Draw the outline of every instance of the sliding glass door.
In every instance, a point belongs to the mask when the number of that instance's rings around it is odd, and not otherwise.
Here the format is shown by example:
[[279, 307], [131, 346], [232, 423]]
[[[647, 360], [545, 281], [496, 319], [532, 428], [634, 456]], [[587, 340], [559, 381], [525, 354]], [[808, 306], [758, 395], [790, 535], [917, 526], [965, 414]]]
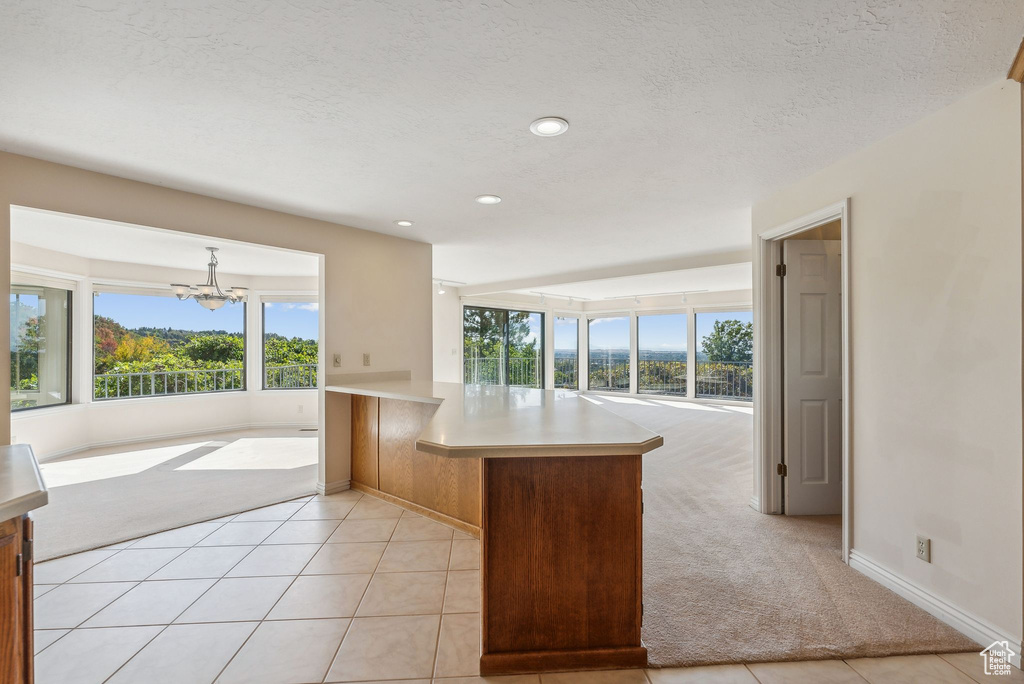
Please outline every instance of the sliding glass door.
[[554, 388], [577, 390], [579, 385], [579, 371], [578, 367], [579, 353], [579, 318], [556, 316], [554, 320]]
[[687, 344], [686, 313], [673, 313], [671, 314], [656, 314], [638, 315], [637, 320], [638, 378], [638, 394], [658, 394], [687, 397]]
[[753, 379], [752, 364], [753, 336], [752, 313], [748, 311], [728, 311], [724, 312], [696, 312], [696, 336], [697, 344], [696, 357], [695, 396], [702, 398], [712, 398], [751, 401], [753, 396]]
[[588, 321], [589, 363], [588, 388], [592, 390], [622, 392], [630, 392], [630, 316], [592, 318]]
[[464, 382], [468, 384], [493, 384], [543, 388], [543, 340], [544, 318], [543, 313], [478, 307], [464, 307]]

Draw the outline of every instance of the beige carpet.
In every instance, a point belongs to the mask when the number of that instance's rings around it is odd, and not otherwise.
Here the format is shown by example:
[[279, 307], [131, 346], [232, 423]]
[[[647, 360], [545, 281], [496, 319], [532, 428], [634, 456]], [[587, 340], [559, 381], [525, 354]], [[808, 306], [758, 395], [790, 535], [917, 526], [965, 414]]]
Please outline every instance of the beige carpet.
[[41, 463], [41, 469], [49, 490], [49, 504], [34, 512], [36, 559], [41, 561], [134, 538], [314, 493], [317, 467], [317, 432], [270, 429], [220, 433], [198, 437], [92, 450]]
[[979, 645], [841, 562], [840, 517], [794, 517], [761, 515], [748, 506], [752, 488], [752, 416], [749, 409], [720, 408], [646, 400], [594, 397], [609, 409], [663, 435], [666, 446], [644, 457], [644, 638], [652, 666], [664, 667], [720, 663], [818, 659], [981, 650]]

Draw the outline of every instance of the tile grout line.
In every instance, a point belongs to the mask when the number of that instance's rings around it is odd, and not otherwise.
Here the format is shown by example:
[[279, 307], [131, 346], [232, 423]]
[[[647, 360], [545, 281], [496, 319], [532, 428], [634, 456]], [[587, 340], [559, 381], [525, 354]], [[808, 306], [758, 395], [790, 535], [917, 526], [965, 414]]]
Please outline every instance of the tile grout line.
[[[370, 577], [358, 601], [340, 642], [328, 665], [321, 682], [326, 682], [328, 676], [340, 652], [342, 646], [353, 624], [370, 585], [391, 542], [398, 527], [398, 522], [401, 518], [400, 515], [389, 535], [389, 539], [385, 543], [385, 548], [382, 553], [375, 566], [374, 570], [370, 573]], [[366, 494], [360, 493], [361, 495], [357, 502], [365, 498]]]
[[[435, 644], [431, 681], [437, 678], [437, 672], [439, 652], [439, 647], [443, 625], [444, 609], [444, 603], [445, 597], [442, 597], [442, 603], [441, 614], [439, 617], [438, 632]], [[451, 562], [454, 544], [454, 532], [449, 545], [448, 561], [446, 565], [446, 586], [445, 591], [447, 591], [447, 585], [451, 570]], [[479, 662], [480, 640], [478, 639], [477, 647], [478, 649], [476, 670], [479, 677]]]
[[[253, 630], [240, 645], [216, 675], [212, 681], [215, 682], [221, 677], [230, 665], [244, 648], [253, 635], [256, 633], [266, 620], [264, 615], [264, 619], [258, 620], [256, 626]], [[327, 544], [326, 540], [310, 557], [300, 570], [299, 573], [294, 576], [292, 581], [287, 589], [281, 595], [275, 603], [273, 607], [268, 611], [266, 615], [269, 615], [270, 613], [284, 595], [290, 589], [294, 582], [301, 574], [301, 573], [308, 565], [320, 550]], [[307, 502], [288, 518], [285, 522], [291, 521], [293, 517], [307, 505], [316, 499], [316, 494], [314, 497], [309, 499]], [[346, 513], [344, 518], [340, 519], [342, 523], [349, 513]], [[330, 663], [327, 667], [329, 672]], [[346, 627], [346, 632], [347, 634], [348, 627]]]

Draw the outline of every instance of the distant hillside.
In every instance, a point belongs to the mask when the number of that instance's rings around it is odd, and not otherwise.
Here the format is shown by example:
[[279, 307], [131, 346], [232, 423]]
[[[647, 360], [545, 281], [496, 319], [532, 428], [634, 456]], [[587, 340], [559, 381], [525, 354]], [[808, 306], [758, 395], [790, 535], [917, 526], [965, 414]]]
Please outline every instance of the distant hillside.
[[224, 330], [208, 330], [198, 331], [168, 328], [143, 327], [126, 330], [129, 332], [140, 337], [151, 337], [165, 341], [172, 347], [186, 342], [191, 338], [199, 336], [208, 336], [217, 335], [242, 338], [242, 333], [230, 333]]

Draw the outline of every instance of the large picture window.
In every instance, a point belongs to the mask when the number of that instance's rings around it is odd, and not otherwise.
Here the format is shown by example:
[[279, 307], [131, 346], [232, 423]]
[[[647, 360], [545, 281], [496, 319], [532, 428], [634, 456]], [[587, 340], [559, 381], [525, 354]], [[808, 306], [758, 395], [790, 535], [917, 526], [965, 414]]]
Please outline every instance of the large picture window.
[[180, 301], [171, 295], [97, 292], [94, 297], [94, 396], [95, 400], [241, 390], [245, 390], [245, 303], [225, 303], [220, 309], [209, 311], [193, 301]]
[[262, 305], [263, 337], [263, 388], [268, 389], [309, 389], [317, 387], [318, 339], [318, 303], [314, 301], [264, 301]]
[[572, 317], [564, 317], [556, 316], [554, 320], [554, 387], [559, 388], [576, 390], [579, 385], [579, 370], [578, 366], [579, 354], [579, 319]]
[[543, 339], [544, 315], [540, 313], [476, 307], [465, 307], [463, 324], [464, 334], [464, 382], [468, 384], [492, 384], [531, 387], [538, 388], [543, 387]]
[[13, 411], [70, 403], [70, 366], [72, 293], [64, 289], [28, 285], [12, 284], [10, 297], [11, 383], [11, 407]]
[[696, 312], [696, 397], [741, 400], [752, 400], [753, 396], [753, 336], [752, 313], [748, 311], [726, 312]]
[[628, 392], [630, 388], [630, 320], [627, 316], [592, 318], [588, 324], [589, 354], [589, 363], [588, 386], [590, 390], [603, 391]]
[[678, 396], [687, 396], [687, 386], [686, 315], [682, 313], [640, 315], [637, 319], [638, 378], [638, 392], [642, 394], [660, 394]]

